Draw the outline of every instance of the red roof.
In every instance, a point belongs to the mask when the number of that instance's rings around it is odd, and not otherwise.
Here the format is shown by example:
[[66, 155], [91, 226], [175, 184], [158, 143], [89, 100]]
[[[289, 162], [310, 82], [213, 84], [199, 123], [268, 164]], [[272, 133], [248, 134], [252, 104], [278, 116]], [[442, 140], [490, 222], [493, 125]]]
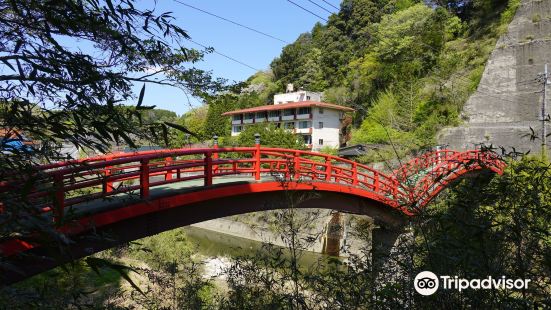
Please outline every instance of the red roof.
[[246, 113], [253, 113], [258, 112], [280, 110], [289, 109], [293, 109], [305, 107], [318, 107], [338, 110], [350, 112], [354, 111], [354, 109], [347, 107], [334, 104], [321, 102], [311, 101], [305, 101], [301, 102], [295, 102], [279, 104], [261, 106], [250, 108], [232, 111], [221, 114], [226, 116], [231, 115]]

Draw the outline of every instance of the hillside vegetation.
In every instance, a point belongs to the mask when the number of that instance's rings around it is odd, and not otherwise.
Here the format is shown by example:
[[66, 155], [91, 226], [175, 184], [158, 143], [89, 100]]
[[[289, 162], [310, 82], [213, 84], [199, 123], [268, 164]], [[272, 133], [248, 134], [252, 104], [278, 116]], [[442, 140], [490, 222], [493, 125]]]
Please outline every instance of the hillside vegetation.
[[435, 132], [445, 126], [457, 125], [461, 120], [459, 116], [463, 105], [469, 96], [476, 90], [488, 58], [494, 48], [499, 35], [505, 32], [519, 4], [519, 0], [434, 1], [430, 2], [407, 0], [344, 0], [338, 14], [331, 15], [326, 25], [316, 24], [311, 31], [300, 35], [295, 42], [284, 47], [279, 57], [273, 60], [269, 70], [256, 73], [232, 92], [208, 100], [208, 106], [190, 112], [183, 117], [182, 124], [199, 131], [201, 138], [209, 139], [211, 134], [228, 137], [230, 130], [229, 118], [220, 116], [224, 111], [270, 103], [273, 94], [284, 91], [287, 82], [307, 90], [324, 92], [324, 100], [356, 108], [350, 143], [373, 143], [394, 144], [399, 151], [405, 152], [435, 145]]

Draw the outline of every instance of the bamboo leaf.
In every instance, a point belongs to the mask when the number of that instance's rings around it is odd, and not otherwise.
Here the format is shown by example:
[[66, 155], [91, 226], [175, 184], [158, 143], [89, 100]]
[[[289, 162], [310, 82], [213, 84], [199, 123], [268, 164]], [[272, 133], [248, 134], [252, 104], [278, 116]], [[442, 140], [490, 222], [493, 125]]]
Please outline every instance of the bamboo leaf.
[[181, 125], [169, 122], [165, 122], [164, 124], [165, 124], [168, 126], [183, 132], [191, 135], [194, 137], [199, 139], [199, 136], [193, 132], [189, 130], [185, 127]]
[[144, 95], [145, 91], [145, 84], [144, 84], [140, 92], [138, 102], [136, 108], [140, 108], [143, 102]]

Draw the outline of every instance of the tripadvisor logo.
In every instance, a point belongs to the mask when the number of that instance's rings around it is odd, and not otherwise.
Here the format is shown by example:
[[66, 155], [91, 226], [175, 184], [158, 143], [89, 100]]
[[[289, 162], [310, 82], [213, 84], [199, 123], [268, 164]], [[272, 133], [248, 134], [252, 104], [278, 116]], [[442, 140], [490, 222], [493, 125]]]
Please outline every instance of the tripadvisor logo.
[[427, 296], [434, 294], [440, 287], [443, 289], [455, 289], [461, 292], [463, 289], [515, 289], [519, 290], [528, 288], [528, 283], [532, 280], [528, 279], [509, 279], [504, 276], [500, 278], [494, 278], [490, 276], [484, 279], [468, 279], [460, 278], [457, 276], [453, 277], [449, 276], [437, 276], [433, 273], [429, 271], [422, 271], [414, 278], [414, 288], [419, 294]]
[[415, 278], [414, 283], [414, 287], [417, 292], [422, 295], [428, 296], [434, 294], [438, 289], [439, 285], [439, 281], [437, 276], [433, 273], [429, 271], [423, 271], [418, 274]]

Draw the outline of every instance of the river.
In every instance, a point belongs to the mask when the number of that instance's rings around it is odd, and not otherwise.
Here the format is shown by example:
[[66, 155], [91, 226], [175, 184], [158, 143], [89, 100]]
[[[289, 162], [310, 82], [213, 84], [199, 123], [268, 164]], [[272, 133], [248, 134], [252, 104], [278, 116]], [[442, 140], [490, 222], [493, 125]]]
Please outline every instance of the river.
[[[197, 247], [195, 252], [207, 258], [205, 260], [206, 273], [209, 275], [214, 275], [218, 273], [222, 267], [227, 267], [231, 262], [232, 258], [243, 256], [252, 255], [258, 251], [261, 251], [263, 243], [252, 240], [229, 235], [196, 227], [188, 226], [184, 228], [189, 240]], [[304, 268], [308, 268], [321, 259], [329, 257], [323, 254], [306, 251], [304, 251], [299, 260], [299, 265]]]

